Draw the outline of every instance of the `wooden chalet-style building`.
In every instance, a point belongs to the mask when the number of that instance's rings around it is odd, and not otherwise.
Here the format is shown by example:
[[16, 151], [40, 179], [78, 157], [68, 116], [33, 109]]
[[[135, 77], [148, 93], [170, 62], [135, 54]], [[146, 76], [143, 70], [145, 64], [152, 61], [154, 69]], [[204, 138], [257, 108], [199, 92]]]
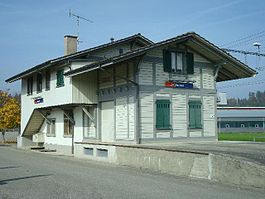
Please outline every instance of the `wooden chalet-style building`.
[[100, 145], [98, 152], [99, 156], [111, 150], [111, 144], [138, 144], [154, 142], [166, 142], [181, 139], [216, 139], [217, 134], [216, 99], [216, 82], [251, 77], [257, 73], [255, 71], [194, 32], [190, 32], [158, 43], [154, 43], [140, 34], [135, 35], [82, 51], [76, 52], [76, 36], [65, 36], [66, 55], [55, 59], [49, 60], [20, 73], [6, 80], [10, 83], [18, 80], [22, 80], [22, 110], [21, 133], [18, 139], [18, 146], [23, 147], [35, 145], [43, 145], [48, 148], [66, 153], [83, 154], [90, 154], [94, 146]]

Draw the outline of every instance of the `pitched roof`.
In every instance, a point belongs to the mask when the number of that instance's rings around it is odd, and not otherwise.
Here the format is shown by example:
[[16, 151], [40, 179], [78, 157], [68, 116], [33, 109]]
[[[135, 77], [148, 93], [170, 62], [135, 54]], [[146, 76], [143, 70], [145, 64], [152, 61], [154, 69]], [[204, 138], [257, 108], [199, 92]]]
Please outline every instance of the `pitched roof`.
[[[219, 81], [249, 77], [250, 77], [256, 74], [256, 71], [252, 69], [237, 59], [235, 58], [225, 51], [221, 49], [199, 35], [193, 32], [189, 32], [184, 34], [183, 34], [173, 38], [169, 39], [156, 43], [150, 44], [149, 46], [143, 47], [127, 53], [114, 57], [92, 64], [86, 65], [80, 68], [70, 71], [64, 74], [71, 76], [90, 71], [108, 65], [118, 63], [127, 59], [131, 59], [133, 57], [139, 56], [154, 48], [160, 47], [164, 45], [168, 45], [175, 42], [177, 43], [188, 42], [187, 45], [188, 45], [195, 49], [199, 47], [201, 49], [205, 49], [205, 52], [211, 53], [213, 57], [219, 61], [223, 61], [227, 62], [220, 70], [221, 77], [219, 77]], [[226, 74], [222, 78], [222, 73]]]
[[106, 48], [121, 44], [128, 41], [137, 40], [142, 43], [142, 44], [147, 45], [153, 44], [153, 42], [139, 33], [134, 35], [118, 40], [108, 43], [94, 47], [71, 54], [63, 56], [53, 59], [51, 59], [35, 66], [18, 74], [11, 77], [6, 80], [5, 81], [9, 83], [16, 81], [26, 76], [45, 68], [47, 68], [51, 66], [53, 66], [61, 62], [66, 61], [71, 59], [75, 59], [83, 56], [89, 53]]

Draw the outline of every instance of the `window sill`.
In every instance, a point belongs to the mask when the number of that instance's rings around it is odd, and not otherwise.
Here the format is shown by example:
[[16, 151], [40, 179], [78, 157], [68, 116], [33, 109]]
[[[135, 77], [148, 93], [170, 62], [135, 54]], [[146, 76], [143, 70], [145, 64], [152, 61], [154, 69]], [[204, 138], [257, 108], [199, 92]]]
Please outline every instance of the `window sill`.
[[47, 137], [56, 137], [56, 135], [54, 134], [46, 134]]
[[64, 138], [72, 138], [72, 135], [63, 135]]
[[192, 130], [202, 130], [204, 128], [200, 127], [190, 127], [187, 129]]
[[156, 127], [156, 130], [172, 130], [172, 128], [171, 127], [167, 127], [161, 128]]

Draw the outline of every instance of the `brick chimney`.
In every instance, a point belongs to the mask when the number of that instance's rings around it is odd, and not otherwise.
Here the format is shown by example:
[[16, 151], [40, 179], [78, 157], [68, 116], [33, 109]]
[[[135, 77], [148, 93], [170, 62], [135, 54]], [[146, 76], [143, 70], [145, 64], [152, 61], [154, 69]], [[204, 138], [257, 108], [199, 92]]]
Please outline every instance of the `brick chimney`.
[[64, 38], [64, 55], [67, 55], [77, 52], [77, 38], [79, 37], [70, 35], [65, 35]]

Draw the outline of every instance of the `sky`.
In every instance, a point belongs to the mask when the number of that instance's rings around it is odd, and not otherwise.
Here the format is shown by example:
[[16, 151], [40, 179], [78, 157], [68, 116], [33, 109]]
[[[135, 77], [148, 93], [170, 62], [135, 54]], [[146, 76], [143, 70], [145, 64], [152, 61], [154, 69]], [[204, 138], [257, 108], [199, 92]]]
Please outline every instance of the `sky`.
[[[11, 84], [5, 83], [6, 79], [12, 76], [47, 60], [58, 57], [63, 55], [64, 51], [63, 40], [64, 35], [77, 35], [77, 30], [76, 19], [69, 16], [69, 8], [74, 13], [93, 21], [93, 23], [81, 20], [80, 23], [80, 40], [83, 41], [80, 45], [78, 50], [81, 50], [109, 42], [111, 37], [118, 39], [138, 33], [140, 33], [155, 42], [170, 38], [187, 32], [194, 31], [213, 43], [223, 48], [230, 48], [257, 52], [257, 48], [253, 46], [253, 42], [257, 42], [261, 43], [260, 52], [265, 54], [265, 1], [261, 0], [199, 0], [187, 0], [183, 1], [177, 0], [133, 0], [99, 0], [95, 1], [83, 0], [47, 0], [43, 1], [33, 0], [0, 0], [0, 75], [0, 90], [5, 90], [10, 89], [11, 93], [20, 92], [20, 80]], [[228, 97], [247, 97], [249, 92], [253, 92], [257, 90], [265, 90], [265, 80], [264, 76], [265, 72], [265, 57], [259, 57], [247, 56], [247, 62], [250, 67], [254, 68], [259, 67], [259, 74], [255, 77], [241, 80], [218, 83], [218, 91], [227, 93]], [[241, 54], [231, 54], [244, 62], [246, 58]], [[248, 36], [248, 39], [239, 40]]]

